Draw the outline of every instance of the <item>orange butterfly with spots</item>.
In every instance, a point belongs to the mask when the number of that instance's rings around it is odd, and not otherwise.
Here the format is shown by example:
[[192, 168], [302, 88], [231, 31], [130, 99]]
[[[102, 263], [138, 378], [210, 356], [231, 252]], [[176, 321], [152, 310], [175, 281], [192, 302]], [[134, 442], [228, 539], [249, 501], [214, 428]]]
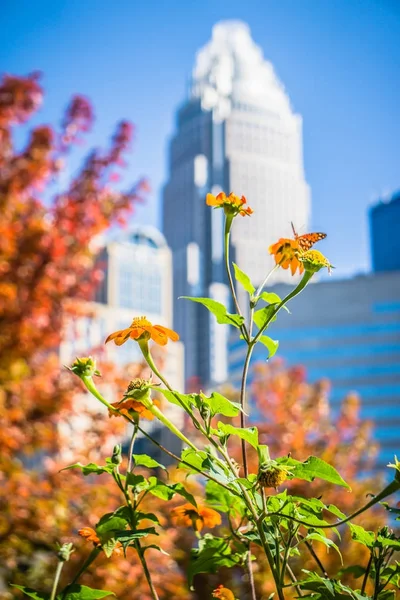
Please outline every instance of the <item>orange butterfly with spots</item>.
[[293, 223], [291, 223], [294, 237], [297, 242], [301, 252], [305, 252], [309, 250], [315, 243], [327, 237], [327, 233], [317, 232], [310, 233], [304, 234], [299, 236], [296, 231], [294, 227]]

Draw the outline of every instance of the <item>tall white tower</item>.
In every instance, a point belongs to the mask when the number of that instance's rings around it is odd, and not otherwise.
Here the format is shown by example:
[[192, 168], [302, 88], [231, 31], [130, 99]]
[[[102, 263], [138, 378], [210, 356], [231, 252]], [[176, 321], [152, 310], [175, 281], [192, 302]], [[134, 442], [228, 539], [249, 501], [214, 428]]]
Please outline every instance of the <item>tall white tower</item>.
[[[223, 121], [225, 125], [224, 146], [224, 157], [228, 166], [227, 191], [246, 196], [250, 205], [254, 210], [254, 218], [246, 219], [233, 229], [232, 238], [236, 251], [236, 260], [257, 284], [262, 281], [272, 260], [267, 258], [267, 246], [283, 236], [292, 237], [290, 222], [301, 228], [308, 226], [310, 214], [310, 192], [304, 176], [302, 141], [302, 119], [291, 108], [289, 99], [270, 62], [264, 59], [261, 48], [252, 40], [248, 25], [239, 21], [224, 21], [214, 26], [211, 40], [197, 53], [191, 90], [191, 98], [200, 100], [203, 111], [212, 111], [214, 121]], [[280, 269], [276, 278], [287, 279], [287, 274]]]
[[[223, 262], [223, 211], [211, 209], [205, 205], [205, 193], [232, 192], [238, 195], [245, 195], [255, 212], [251, 218], [240, 219], [233, 227], [232, 242], [235, 260], [257, 286], [273, 266], [273, 259], [268, 253], [268, 246], [280, 238], [292, 236], [290, 221], [302, 229], [308, 226], [310, 211], [310, 192], [304, 176], [302, 147], [302, 119], [293, 112], [287, 95], [275, 73], [272, 64], [264, 59], [261, 49], [252, 40], [248, 25], [237, 21], [226, 21], [217, 24], [212, 31], [212, 39], [197, 53], [188, 98], [177, 112], [177, 129], [170, 144], [169, 175], [163, 194], [163, 229], [173, 253], [174, 267], [174, 326], [181, 335], [186, 347], [186, 373], [188, 377], [198, 377], [202, 383], [223, 381], [226, 376], [226, 335], [202, 307], [178, 299], [179, 295], [206, 296], [222, 301], [227, 297], [226, 278]], [[288, 281], [289, 274], [281, 269], [273, 281]]]

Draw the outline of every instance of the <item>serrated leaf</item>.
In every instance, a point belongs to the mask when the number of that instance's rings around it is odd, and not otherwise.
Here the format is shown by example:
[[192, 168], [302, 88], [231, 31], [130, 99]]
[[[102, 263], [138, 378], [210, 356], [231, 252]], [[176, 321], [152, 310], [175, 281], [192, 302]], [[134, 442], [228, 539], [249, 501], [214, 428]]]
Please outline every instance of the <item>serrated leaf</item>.
[[130, 472], [126, 474], [126, 480], [127, 486], [133, 487], [137, 494], [138, 493], [145, 490], [149, 487], [148, 481], [141, 475]]
[[137, 529], [136, 531], [127, 530], [115, 531], [114, 536], [115, 540], [121, 543], [124, 549], [131, 545], [134, 545], [135, 541], [142, 538], [146, 537], [149, 535], [159, 535], [154, 527], [150, 527], [148, 528]]
[[199, 573], [216, 573], [222, 566], [232, 567], [239, 562], [233, 554], [229, 545], [223, 538], [215, 538], [209, 534], [206, 534], [199, 542], [199, 548], [192, 551], [189, 566], [187, 572], [190, 587], [194, 576]]
[[260, 298], [269, 304], [277, 304], [281, 302], [281, 299], [279, 295], [275, 293], [271, 292], [263, 292], [260, 296]]
[[342, 565], [343, 565], [343, 558], [341, 553], [338, 547], [332, 540], [321, 534], [316, 532], [311, 533], [306, 536], [307, 541], [312, 540], [314, 540], [320, 542], [326, 546], [328, 548], [334, 548], [338, 554], [339, 554]]
[[269, 352], [269, 357], [267, 358], [272, 358], [276, 353], [279, 347], [279, 341], [275, 340], [274, 340], [268, 336], [263, 335], [262, 337], [261, 335], [258, 341], [262, 343], [265, 347], [266, 346]]
[[128, 519], [123, 516], [116, 516], [115, 513], [108, 513], [103, 515], [99, 521], [96, 526], [96, 532], [100, 539], [102, 543], [107, 542], [110, 538], [115, 537], [114, 532], [125, 528], [128, 523]]
[[236, 280], [240, 283], [245, 290], [246, 291], [251, 295], [255, 292], [255, 288], [251, 282], [251, 281], [248, 275], [241, 270], [235, 263], [233, 263], [234, 271]]
[[146, 519], [156, 523], [157, 524], [159, 524], [159, 520], [157, 516], [153, 513], [146, 513], [138, 511], [136, 511], [136, 517], [139, 523], [142, 520], [146, 520]]
[[236, 427], [226, 423], [218, 422], [217, 426], [219, 430], [226, 434], [235, 435], [242, 439], [246, 441], [256, 449], [257, 449], [258, 445], [258, 431], [256, 427], [252, 427], [244, 428]]
[[372, 548], [375, 540], [375, 536], [373, 532], [365, 530], [363, 527], [350, 523], [348, 523], [351, 532], [351, 536], [353, 540], [358, 542], [368, 547], [368, 548]]
[[146, 454], [132, 454], [136, 466], [143, 466], [147, 468], [160, 468], [165, 470], [167, 468]]
[[95, 600], [106, 597], [111, 596], [116, 596], [113, 592], [102, 590], [98, 590], [76, 584], [67, 587], [67, 591], [61, 594], [57, 595], [57, 600]]
[[182, 483], [169, 484], [169, 485], [161, 481], [154, 477], [150, 477], [149, 480], [150, 484], [149, 491], [152, 495], [164, 500], [170, 500], [175, 494], [179, 494], [195, 506], [197, 505], [195, 498], [185, 488]]
[[197, 394], [183, 394], [176, 391], [172, 391], [165, 389], [159, 388], [161, 389], [156, 390], [163, 395], [166, 399], [166, 400], [172, 404], [189, 409], [193, 406], [197, 406]]
[[207, 504], [220, 512], [238, 514], [241, 516], [245, 513], [246, 507], [244, 501], [237, 495], [222, 487], [212, 480], [208, 480], [206, 484], [206, 496]]
[[201, 298], [182, 296], [181, 298], [190, 300], [201, 304], [205, 306], [216, 318], [219, 324], [225, 324], [232, 325], [239, 329], [244, 322], [244, 318], [242, 316], [228, 313], [226, 307], [221, 303], [211, 299], [207, 298]]
[[336, 469], [318, 457], [310, 456], [306, 461], [301, 462], [291, 458], [284, 457], [277, 459], [277, 463], [293, 467], [291, 470], [294, 474], [287, 477], [290, 479], [297, 478], [312, 482], [315, 478], [318, 478], [351, 490], [350, 486], [345, 482], [336, 470]]
[[79, 462], [61, 469], [61, 471], [76, 468], [80, 468], [84, 476], [92, 474], [112, 473], [116, 466], [117, 465], [110, 464], [105, 466], [101, 466], [94, 463], [90, 463], [86, 465], [84, 465]]
[[159, 546], [155, 544], [150, 544], [146, 546], [142, 546], [142, 548], [143, 554], [146, 550], [150, 549], [154, 549], [157, 550], [163, 554], [167, 556], [170, 556], [170, 554], [164, 550]]
[[187, 466], [192, 464], [195, 469], [193, 469], [193, 472], [198, 473], [198, 470], [203, 470], [204, 461], [206, 460], [208, 455], [205, 451], [196, 451], [190, 448], [185, 448], [181, 454], [181, 460], [186, 462], [179, 463], [179, 468], [189, 469], [191, 467]]
[[50, 596], [49, 594], [38, 592], [30, 588], [23, 586], [12, 584], [10, 586], [20, 590], [21, 591], [27, 596], [36, 600], [49, 600]]
[[233, 417], [238, 415], [241, 410], [241, 407], [239, 403], [233, 402], [227, 398], [217, 392], [212, 392], [210, 398], [201, 393], [200, 395], [202, 402], [210, 408], [211, 416], [219, 414], [229, 417]]
[[267, 306], [254, 312], [253, 321], [260, 330], [264, 326], [267, 321], [273, 322], [277, 319], [275, 315], [270, 321], [271, 316], [275, 310], [276, 304], [271, 304]]

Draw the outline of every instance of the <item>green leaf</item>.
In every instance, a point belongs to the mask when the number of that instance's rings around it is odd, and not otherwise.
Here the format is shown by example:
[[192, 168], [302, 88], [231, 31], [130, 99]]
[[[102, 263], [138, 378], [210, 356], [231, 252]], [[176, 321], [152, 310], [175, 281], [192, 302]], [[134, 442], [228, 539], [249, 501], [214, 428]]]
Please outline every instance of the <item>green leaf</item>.
[[208, 480], [206, 484], [206, 496], [207, 504], [220, 512], [238, 514], [241, 516], [245, 513], [246, 506], [243, 500], [235, 494], [230, 492], [212, 480]]
[[68, 587], [66, 593], [64, 593], [57, 595], [57, 599], [61, 600], [94, 600], [111, 596], [116, 596], [113, 592], [102, 590], [98, 590], [76, 584]]
[[191, 301], [203, 304], [216, 318], [219, 324], [225, 324], [232, 325], [239, 329], [244, 322], [244, 317], [237, 315], [228, 313], [226, 307], [222, 304], [214, 300], [207, 298], [200, 298], [183, 296], [180, 298], [191, 300]]
[[343, 558], [340, 551], [338, 547], [332, 540], [325, 536], [319, 533], [315, 532], [308, 534], [306, 538], [308, 540], [306, 541], [313, 540], [320, 542], [326, 546], [328, 548], [332, 547], [336, 550], [340, 557], [342, 565], [343, 565]]
[[216, 573], [222, 566], [232, 567], [239, 562], [238, 557], [232, 553], [230, 546], [225, 539], [219, 538], [215, 538], [210, 534], [205, 534], [201, 540], [199, 540], [199, 548], [192, 550], [190, 563], [187, 572], [190, 587], [194, 576], [199, 573]]
[[226, 434], [235, 435], [242, 439], [246, 441], [256, 449], [257, 449], [258, 445], [258, 431], [256, 427], [241, 428], [233, 426], [229, 424], [218, 422], [217, 426], [219, 430]]
[[114, 531], [114, 537], [115, 541], [119, 541], [125, 549], [129, 546], [134, 545], [137, 540], [150, 535], [159, 535], [154, 527], [138, 529], [135, 531], [128, 530]]
[[159, 524], [159, 520], [157, 516], [153, 513], [146, 513], [138, 511], [137, 510], [135, 514], [138, 522], [142, 520], [149, 520], [157, 524]]
[[273, 339], [267, 336], [261, 336], [258, 341], [262, 343], [262, 344], [266, 346], [269, 352], [269, 357], [267, 358], [272, 358], [276, 353], [279, 347], [279, 341]]
[[181, 460], [186, 462], [184, 463], [179, 463], [179, 468], [189, 469], [188, 464], [193, 466], [197, 469], [193, 469], [194, 473], [198, 474], [198, 470], [203, 470], [204, 462], [208, 456], [205, 451], [196, 451], [190, 448], [185, 448], [181, 454]]
[[233, 263], [234, 271], [236, 280], [240, 283], [245, 290], [246, 291], [251, 295], [255, 292], [255, 288], [252, 284], [250, 279], [248, 275], [241, 270], [235, 263]]
[[176, 391], [172, 391], [165, 389], [158, 389], [157, 391], [165, 397], [167, 401], [173, 404], [190, 411], [192, 406], [197, 406], [198, 398], [198, 394], [183, 394]]
[[[260, 330], [270, 318], [274, 311], [277, 304], [270, 304], [270, 305], [258, 310], [254, 312], [254, 317], [253, 315], [254, 322]], [[272, 322], [276, 320], [276, 315], [269, 321]]]
[[279, 295], [275, 293], [271, 292], [263, 292], [260, 296], [260, 298], [269, 304], [277, 304], [281, 302], [281, 299]]
[[100, 466], [94, 463], [90, 463], [86, 465], [84, 465], [79, 462], [64, 468], [60, 471], [76, 468], [81, 469], [84, 476], [92, 474], [112, 473], [116, 467], [116, 465], [111, 464], [104, 466]]
[[100, 539], [102, 543], [107, 542], [110, 538], [115, 537], [114, 532], [125, 528], [128, 523], [128, 519], [122, 516], [116, 516], [115, 513], [107, 513], [101, 517], [100, 521], [96, 524], [96, 532]]
[[49, 594], [38, 592], [30, 588], [23, 586], [12, 584], [10, 586], [20, 590], [21, 591], [27, 596], [36, 600], [49, 600], [50, 596]]
[[142, 549], [143, 553], [147, 550], [149, 549], [153, 549], [157, 550], [163, 554], [167, 556], [170, 556], [169, 553], [164, 550], [159, 546], [155, 544], [150, 544], [146, 546], [142, 546]]
[[353, 540], [358, 542], [370, 548], [372, 548], [374, 544], [375, 540], [375, 536], [373, 532], [365, 530], [363, 527], [350, 523], [348, 523], [351, 532], [351, 536]]
[[160, 468], [165, 470], [167, 468], [146, 454], [132, 454], [136, 466], [143, 466], [151, 469], [152, 468]]
[[228, 417], [234, 417], [238, 415], [241, 410], [241, 407], [239, 403], [233, 402], [217, 392], [213, 392], [210, 397], [208, 397], [202, 393], [200, 394], [202, 402], [208, 406], [209, 406], [211, 412], [211, 416], [214, 416], [216, 414], [221, 414]]
[[195, 506], [197, 505], [195, 498], [185, 488], [182, 483], [169, 484], [169, 485], [159, 480], [155, 477], [150, 477], [149, 479], [150, 485], [149, 492], [153, 495], [159, 498], [167, 501], [171, 499], [175, 494], [179, 494]]
[[315, 477], [351, 490], [350, 486], [345, 482], [336, 470], [336, 469], [318, 457], [310, 456], [306, 461], [302, 462], [296, 460], [292, 458], [284, 457], [277, 459], [277, 463], [292, 467], [293, 475], [288, 477], [288, 479], [298, 478], [308, 481], [314, 481]]
[[126, 477], [127, 485], [133, 488], [134, 488], [135, 492], [138, 493], [147, 489], [149, 485], [147, 480], [141, 475], [139, 475], [129, 472]]

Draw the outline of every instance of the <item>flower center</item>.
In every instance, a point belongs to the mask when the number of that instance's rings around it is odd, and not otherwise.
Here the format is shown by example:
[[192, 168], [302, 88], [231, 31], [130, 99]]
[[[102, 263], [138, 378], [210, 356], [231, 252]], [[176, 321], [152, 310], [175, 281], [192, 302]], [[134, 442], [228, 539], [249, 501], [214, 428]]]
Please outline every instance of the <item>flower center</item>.
[[131, 325], [131, 327], [146, 327], [151, 326], [151, 324], [144, 315], [140, 317], [137, 317], [133, 318]]

